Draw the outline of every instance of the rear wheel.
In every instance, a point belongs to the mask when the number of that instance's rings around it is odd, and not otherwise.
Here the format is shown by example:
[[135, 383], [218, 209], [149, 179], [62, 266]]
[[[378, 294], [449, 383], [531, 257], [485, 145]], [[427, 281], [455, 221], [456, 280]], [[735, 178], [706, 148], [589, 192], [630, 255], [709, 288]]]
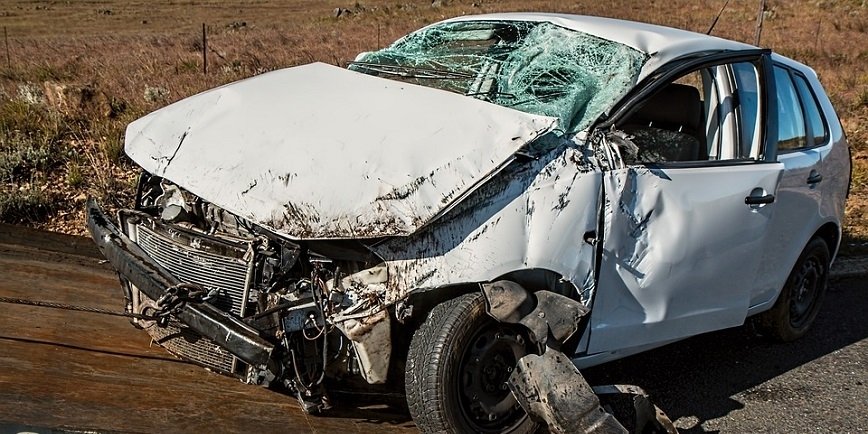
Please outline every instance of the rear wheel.
[[802, 337], [808, 330], [816, 318], [826, 289], [831, 258], [827, 244], [821, 238], [814, 238], [806, 246], [789, 276], [774, 306], [769, 310], [758, 315], [756, 323], [761, 333], [782, 341], [791, 341]]
[[512, 395], [507, 386], [507, 380], [520, 358], [528, 353], [530, 347], [526, 338], [517, 328], [499, 323], [485, 313], [485, 301], [482, 293], [471, 293], [443, 302], [434, 308], [427, 319], [415, 333], [411, 342], [407, 361], [406, 392], [411, 415], [422, 432], [530, 433], [539, 428], [527, 415]]

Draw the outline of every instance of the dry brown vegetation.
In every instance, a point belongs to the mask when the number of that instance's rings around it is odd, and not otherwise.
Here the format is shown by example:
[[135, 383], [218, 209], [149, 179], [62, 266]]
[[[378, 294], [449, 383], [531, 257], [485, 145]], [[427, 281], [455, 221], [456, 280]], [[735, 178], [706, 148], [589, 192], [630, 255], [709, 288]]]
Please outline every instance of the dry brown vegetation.
[[[142, 0], [61, 1], [6, 0], [0, 6], [0, 25], [8, 30], [9, 63], [0, 44], [0, 220], [74, 233], [83, 233], [83, 200], [89, 193], [114, 206], [129, 203], [135, 181], [135, 169], [122, 153], [122, 135], [126, 122], [171, 102], [212, 87], [274, 69], [316, 61], [342, 65], [360, 52], [383, 46], [411, 30], [447, 17], [501, 11], [545, 11], [619, 17], [704, 32], [724, 0], [619, 1], [487, 0], [319, 0], [148, 1]], [[868, 68], [868, 6], [864, 0], [836, 0], [798, 1], [768, 0], [761, 44], [816, 68], [839, 113], [853, 149], [854, 169], [847, 221], [848, 250], [868, 250]], [[714, 35], [752, 43], [758, 1], [736, 1], [729, 5], [715, 28]], [[208, 75], [202, 73], [201, 23], [208, 27]]]

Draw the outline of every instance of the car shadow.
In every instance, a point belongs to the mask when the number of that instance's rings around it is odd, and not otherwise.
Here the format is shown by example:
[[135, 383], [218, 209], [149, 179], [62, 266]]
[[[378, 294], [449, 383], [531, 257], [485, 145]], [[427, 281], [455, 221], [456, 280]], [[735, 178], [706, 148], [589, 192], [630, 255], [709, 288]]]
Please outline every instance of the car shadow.
[[341, 391], [331, 394], [333, 409], [327, 413], [328, 417], [355, 419], [370, 424], [380, 425], [385, 427], [404, 428], [414, 428], [415, 425], [411, 417], [403, 394], [397, 393], [370, 394], [357, 391]]
[[[720, 418], [746, 406], [735, 398], [740, 395], [749, 399], [772, 399], [777, 391], [753, 388], [797, 368], [868, 337], [868, 323], [862, 320], [862, 312], [868, 311], [868, 283], [852, 279], [831, 283], [823, 307], [811, 331], [804, 337], [794, 342], [779, 343], [758, 335], [750, 325], [704, 334], [614, 362], [583, 370], [585, 376], [591, 384], [631, 384], [639, 386], [651, 395], [652, 401], [674, 421], [683, 417], [691, 419], [690, 428], [680, 429], [681, 433], [714, 433], [719, 431], [703, 429], [703, 422]], [[400, 395], [388, 396], [373, 394], [338, 393], [334, 398], [338, 411], [329, 412], [329, 417], [352, 418], [386, 426], [409, 428], [414, 426]]]
[[861, 256], [868, 255], [868, 236], [853, 234], [845, 230], [838, 255], [841, 256]]
[[591, 384], [633, 384], [641, 387], [651, 395], [652, 401], [674, 421], [682, 417], [692, 419], [691, 427], [679, 431], [685, 433], [701, 433], [718, 431], [706, 431], [702, 426], [703, 422], [722, 417], [746, 406], [733, 397], [739, 395], [761, 399], [772, 399], [777, 392], [768, 390], [751, 390], [756, 386], [796, 368], [868, 337], [868, 322], [864, 321], [863, 315], [868, 309], [868, 297], [863, 296], [868, 286], [864, 281], [848, 280], [831, 283], [821, 311], [811, 330], [801, 339], [787, 343], [779, 343], [758, 335], [750, 325], [705, 334], [620, 360], [588, 369], [582, 372]]

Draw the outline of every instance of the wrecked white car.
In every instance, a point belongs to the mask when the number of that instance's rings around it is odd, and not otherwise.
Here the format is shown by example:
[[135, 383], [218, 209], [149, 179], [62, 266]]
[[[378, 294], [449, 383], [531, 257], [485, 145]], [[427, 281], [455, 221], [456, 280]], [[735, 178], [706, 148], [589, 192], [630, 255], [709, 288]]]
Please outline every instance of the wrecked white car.
[[542, 422], [561, 432], [592, 425], [576, 413], [595, 407], [567, 402], [552, 392], [567, 383], [551, 365], [567, 359], [581, 369], [698, 334], [742, 324], [753, 315], [764, 332], [787, 341], [805, 334], [818, 312], [831, 262], [838, 247], [850, 165], [848, 147], [832, 105], [811, 69], [790, 59], [745, 44], [669, 28], [604, 18], [537, 14], [500, 14], [457, 18], [428, 26], [381, 50], [362, 54], [345, 69], [318, 63], [271, 72], [186, 98], [131, 123], [127, 130], [125, 152], [143, 168], [134, 208], [120, 211], [118, 227], [91, 201], [87, 215], [92, 236], [122, 278], [127, 308], [158, 343], [179, 356], [250, 383], [280, 386], [297, 395], [308, 412], [328, 408], [330, 391], [359, 387], [404, 388], [412, 417], [423, 431], [530, 432]]

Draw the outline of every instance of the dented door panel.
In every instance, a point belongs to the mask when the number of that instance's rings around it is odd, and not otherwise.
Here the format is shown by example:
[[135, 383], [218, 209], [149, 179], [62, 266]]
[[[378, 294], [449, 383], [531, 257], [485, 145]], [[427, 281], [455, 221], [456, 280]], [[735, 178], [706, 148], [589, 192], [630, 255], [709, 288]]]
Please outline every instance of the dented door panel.
[[633, 167], [607, 172], [604, 180], [605, 196], [605, 226], [599, 282], [592, 312], [589, 353], [618, 350], [672, 340], [704, 332], [742, 324], [746, 315], [750, 296], [750, 286], [757, 272], [767, 225], [775, 209], [775, 204], [746, 205], [746, 196], [775, 194], [783, 167], [780, 163], [748, 163], [744, 164], [693, 168], [659, 168]]

